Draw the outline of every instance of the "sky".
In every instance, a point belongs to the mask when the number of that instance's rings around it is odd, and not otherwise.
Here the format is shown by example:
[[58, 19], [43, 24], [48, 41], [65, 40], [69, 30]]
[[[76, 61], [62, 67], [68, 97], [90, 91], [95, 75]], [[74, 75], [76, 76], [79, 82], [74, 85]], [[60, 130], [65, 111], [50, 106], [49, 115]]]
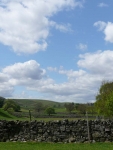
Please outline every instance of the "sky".
[[0, 0], [0, 96], [7, 98], [18, 98], [41, 99], [45, 99], [60, 102], [65, 102], [86, 103], [95, 102], [95, 97], [97, 94], [100, 86], [103, 81], [113, 81], [113, 16], [112, 18], [113, 10], [113, 0], [42, 0]]

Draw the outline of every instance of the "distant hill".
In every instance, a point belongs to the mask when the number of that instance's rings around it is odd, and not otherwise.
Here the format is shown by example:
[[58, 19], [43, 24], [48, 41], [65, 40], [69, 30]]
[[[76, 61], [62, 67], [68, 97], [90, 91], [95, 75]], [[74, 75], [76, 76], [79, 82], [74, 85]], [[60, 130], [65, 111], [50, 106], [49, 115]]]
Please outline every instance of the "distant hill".
[[13, 99], [14, 101], [18, 103], [21, 107], [21, 108], [26, 109], [32, 109], [35, 105], [37, 102], [41, 102], [44, 106], [57, 107], [63, 107], [64, 105], [64, 103], [54, 102], [54, 101], [39, 99]]

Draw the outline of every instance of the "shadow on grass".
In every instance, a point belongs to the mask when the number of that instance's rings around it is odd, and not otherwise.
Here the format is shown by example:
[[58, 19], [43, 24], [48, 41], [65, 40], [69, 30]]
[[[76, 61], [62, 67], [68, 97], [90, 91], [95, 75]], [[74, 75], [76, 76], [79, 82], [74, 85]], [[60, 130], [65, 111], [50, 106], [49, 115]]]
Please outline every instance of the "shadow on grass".
[[14, 118], [12, 116], [11, 117], [9, 113], [8, 115], [8, 113], [1, 110], [0, 111], [0, 117], [10, 118]]

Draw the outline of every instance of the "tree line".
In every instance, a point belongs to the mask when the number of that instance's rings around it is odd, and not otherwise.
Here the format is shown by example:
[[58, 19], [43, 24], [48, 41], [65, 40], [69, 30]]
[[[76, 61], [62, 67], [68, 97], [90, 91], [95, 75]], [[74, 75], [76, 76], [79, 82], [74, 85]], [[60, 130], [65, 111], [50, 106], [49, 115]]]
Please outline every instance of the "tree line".
[[0, 108], [2, 108], [6, 111], [11, 110], [16, 111], [20, 111], [21, 108], [19, 104], [14, 101], [10, 99], [5, 99], [5, 98], [0, 96]]
[[[94, 106], [91, 104], [83, 104], [75, 103], [71, 102], [73, 103], [64, 103], [64, 106], [60, 106], [60, 103], [57, 107], [58, 108], [63, 107], [61, 108], [65, 108], [64, 114], [66, 112], [68, 112], [70, 114], [77, 112], [81, 113], [79, 114], [84, 114], [85, 116], [86, 111], [87, 111], [92, 114], [94, 114]], [[5, 99], [4, 97], [0, 97], [0, 108], [1, 108], [6, 111], [10, 112], [12, 111], [16, 112], [20, 112], [21, 110], [21, 106], [16, 102], [12, 99]], [[53, 106], [49, 106], [45, 105], [41, 102], [37, 102], [36, 104], [35, 102], [33, 109], [32, 107], [32, 111], [36, 112], [40, 115], [41, 113], [45, 113], [49, 115], [50, 116], [52, 114], [56, 114], [55, 109], [56, 111], [56, 106], [55, 105]]]

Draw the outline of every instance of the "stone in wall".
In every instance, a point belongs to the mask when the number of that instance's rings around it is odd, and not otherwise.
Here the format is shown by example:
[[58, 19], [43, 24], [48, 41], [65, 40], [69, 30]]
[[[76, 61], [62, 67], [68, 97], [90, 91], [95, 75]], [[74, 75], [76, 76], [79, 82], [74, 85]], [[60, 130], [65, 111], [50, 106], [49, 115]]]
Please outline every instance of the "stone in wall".
[[[12, 121], [0, 120], [0, 140], [1, 142], [12, 141], [28, 141], [47, 142], [62, 142], [66, 143], [68, 142], [72, 143], [81, 142], [81, 143], [86, 142], [89, 140], [88, 138], [88, 134], [87, 121], [85, 120], [78, 120], [72, 121], [66, 120], [58, 121], [60, 120], [54, 121], [45, 122], [43, 121], [30, 121], [32, 122], [26, 121]], [[89, 123], [89, 132], [90, 141], [93, 142], [103, 142], [107, 141], [112, 142], [113, 140], [113, 121], [111, 120], [102, 121], [98, 120], [90, 120]]]

